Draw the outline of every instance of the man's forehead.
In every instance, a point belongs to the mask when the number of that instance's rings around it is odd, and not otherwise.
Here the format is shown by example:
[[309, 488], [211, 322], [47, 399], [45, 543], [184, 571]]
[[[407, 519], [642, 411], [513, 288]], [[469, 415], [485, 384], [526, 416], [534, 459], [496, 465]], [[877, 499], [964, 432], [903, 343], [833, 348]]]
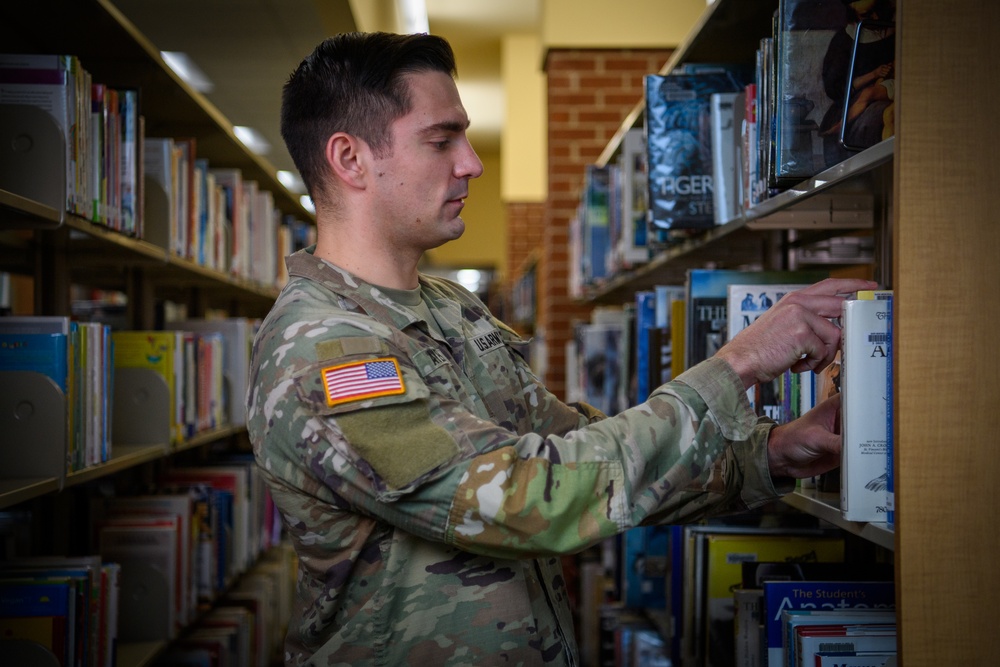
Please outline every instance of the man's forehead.
[[467, 129], [470, 123], [453, 78], [448, 73], [433, 71], [411, 73], [406, 76], [410, 89], [411, 110], [407, 115], [418, 122], [417, 132], [424, 133], [444, 130], [451, 131], [461, 131]]

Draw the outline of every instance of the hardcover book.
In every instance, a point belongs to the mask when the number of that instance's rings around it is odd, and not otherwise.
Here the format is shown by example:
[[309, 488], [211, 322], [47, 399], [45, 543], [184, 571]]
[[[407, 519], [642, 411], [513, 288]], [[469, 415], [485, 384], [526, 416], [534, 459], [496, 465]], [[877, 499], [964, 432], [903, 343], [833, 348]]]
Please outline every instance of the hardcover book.
[[[880, 79], [869, 84], [878, 87], [879, 94], [866, 94], [864, 103], [857, 101], [844, 137], [852, 144], [872, 145], [881, 139], [886, 125], [883, 117], [891, 102], [891, 68], [895, 55], [893, 29], [860, 29], [865, 33], [855, 57], [855, 74], [852, 85], [851, 67], [861, 10], [839, 0], [780, 0], [775, 48], [776, 81], [775, 178], [778, 185], [800, 181], [840, 162], [850, 155], [840, 141], [840, 124], [843, 118], [845, 96], [850, 88], [860, 84], [859, 75]], [[867, 6], [866, 17], [887, 21], [894, 20], [894, 0]]]
[[[810, 283], [793, 283], [772, 285], [750, 284], [732, 284], [728, 285], [727, 304], [727, 330], [726, 341], [730, 340], [753, 322], [789, 292], [808, 287]], [[799, 416], [803, 411], [798, 398], [798, 388], [802, 382], [811, 383], [813, 374], [811, 372], [798, 374], [794, 378], [789, 372], [768, 383], [759, 383], [747, 390], [748, 399], [757, 414], [768, 417], [779, 423], [785, 423]]]
[[819, 613], [844, 615], [845, 619], [849, 614], [873, 614], [865, 617], [865, 621], [880, 622], [895, 622], [895, 589], [893, 581], [802, 581], [771, 580], [762, 582], [764, 617], [768, 666], [784, 665], [783, 613], [791, 611], [797, 614], [812, 614], [815, 621]]
[[854, 299], [843, 303], [841, 366], [841, 431], [843, 435], [841, 470], [841, 510], [845, 519], [852, 521], [886, 521], [886, 438], [887, 370], [888, 306], [885, 300]]
[[729, 284], [760, 284], [815, 283], [829, 275], [824, 271], [750, 271], [711, 269], [690, 269], [686, 280], [687, 324], [686, 348], [687, 352], [686, 368], [690, 368], [715, 354], [725, 342], [728, 323], [728, 312], [727, 305]]
[[[0, 581], [0, 637], [4, 640], [21, 640], [4, 650], [8, 660], [28, 659], [28, 652], [21, 659], [6, 651], [25, 650], [30, 643], [36, 644], [56, 659], [60, 666], [69, 667], [76, 662], [74, 635], [77, 593], [73, 581], [18, 581]], [[39, 653], [32, 653], [33, 659], [37, 659]]]
[[741, 93], [713, 93], [710, 97], [711, 129], [711, 138], [713, 157], [713, 203], [715, 224], [722, 225], [739, 217], [741, 211], [740, 202], [740, 191], [741, 186], [738, 165], [736, 136], [733, 129], [735, 124], [737, 99]]
[[736, 92], [745, 86], [734, 72], [723, 71], [692, 74], [646, 75], [645, 82], [647, 161], [649, 192], [649, 227], [651, 239], [659, 243], [669, 242], [671, 230], [712, 228], [715, 224], [713, 197], [713, 165], [710, 98], [713, 93]]
[[184, 403], [183, 336], [178, 332], [172, 331], [115, 331], [112, 335], [115, 368], [147, 369], [162, 377], [168, 388], [169, 400], [168, 414], [170, 422], [171, 442], [176, 443], [183, 441], [184, 429], [183, 407]]

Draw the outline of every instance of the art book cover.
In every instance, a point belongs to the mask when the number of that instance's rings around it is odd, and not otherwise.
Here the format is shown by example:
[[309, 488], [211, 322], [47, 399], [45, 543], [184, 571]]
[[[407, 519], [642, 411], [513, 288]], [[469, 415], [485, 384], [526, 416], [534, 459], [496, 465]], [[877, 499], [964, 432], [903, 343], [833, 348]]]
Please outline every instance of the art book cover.
[[689, 368], [715, 354], [726, 340], [728, 324], [728, 284], [761, 284], [814, 283], [827, 277], [827, 271], [751, 271], [712, 269], [693, 269], [688, 271], [686, 283], [686, 315], [687, 327], [686, 348], [687, 356], [685, 368]]
[[648, 232], [646, 220], [648, 209], [647, 155], [643, 128], [634, 128], [625, 133], [622, 143], [621, 155], [619, 159], [621, 175], [621, 206], [622, 232], [616, 244], [616, 253], [622, 268], [630, 268], [649, 261]]
[[849, 89], [872, 86], [864, 96], [856, 98], [845, 131], [845, 140], [853, 145], [872, 145], [881, 139], [887, 128], [884, 118], [893, 98], [893, 62], [895, 55], [895, 31], [890, 27], [861, 27], [862, 39], [857, 40], [861, 20], [894, 21], [896, 0], [880, 0], [868, 3], [848, 3], [837, 0], [780, 0], [775, 48], [776, 83], [775, 154], [775, 178], [779, 185], [800, 181], [840, 162], [850, 155], [840, 140], [845, 98]]
[[741, 214], [740, 195], [739, 164], [737, 160], [737, 143], [733, 128], [736, 121], [736, 112], [737, 100], [741, 93], [715, 93], [710, 96], [711, 126], [711, 138], [713, 154], [713, 206], [716, 225], [721, 225], [736, 219]]
[[659, 243], [669, 242], [671, 230], [712, 228], [715, 224], [713, 197], [713, 162], [711, 134], [711, 97], [712, 93], [737, 92], [746, 84], [732, 71], [722, 70], [692, 74], [646, 75], [645, 82], [647, 164], [649, 191], [649, 227], [651, 239]]
[[886, 437], [888, 308], [886, 300], [860, 299], [846, 300], [843, 305], [841, 364], [841, 429], [843, 440], [841, 467], [841, 511], [845, 519], [852, 521], [886, 521]]

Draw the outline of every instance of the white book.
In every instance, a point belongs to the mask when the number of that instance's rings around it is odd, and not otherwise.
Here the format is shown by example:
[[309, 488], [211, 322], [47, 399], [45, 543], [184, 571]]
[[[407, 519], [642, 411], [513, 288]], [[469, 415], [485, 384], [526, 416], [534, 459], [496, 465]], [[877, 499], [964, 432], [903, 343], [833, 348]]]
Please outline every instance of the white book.
[[734, 115], [734, 104], [738, 93], [715, 93], [710, 96], [710, 121], [713, 170], [713, 205], [716, 225], [722, 225], [739, 217], [739, 194], [740, 190], [735, 138], [733, 131]]
[[844, 301], [842, 322], [841, 381], [842, 404], [841, 411], [843, 443], [841, 467], [841, 510], [844, 518], [851, 521], [886, 521], [886, 421], [888, 306], [885, 301], [856, 299]]

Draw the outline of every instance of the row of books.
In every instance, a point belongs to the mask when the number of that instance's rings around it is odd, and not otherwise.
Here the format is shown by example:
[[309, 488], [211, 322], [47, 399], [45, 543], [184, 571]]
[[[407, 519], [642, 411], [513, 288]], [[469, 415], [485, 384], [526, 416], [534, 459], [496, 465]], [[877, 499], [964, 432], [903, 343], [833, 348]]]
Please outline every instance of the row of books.
[[[694, 524], [635, 528], [607, 542], [618, 554], [610, 559], [603, 557], [581, 565], [582, 587], [596, 587], [596, 594], [581, 594], [581, 618], [594, 617], [589, 622], [600, 635], [599, 641], [585, 640], [601, 666], [660, 664], [681, 667], [804, 667], [841, 665], [885, 664], [896, 652], [895, 590], [892, 564], [880, 562], [853, 562], [843, 534], [813, 518], [788, 510], [709, 520]], [[844, 663], [823, 661], [827, 653], [845, 659]], [[856, 657], [879, 658], [873, 663], [851, 662]]]
[[[159, 476], [150, 494], [93, 498], [88, 509], [92, 556], [68, 558], [13, 555], [0, 564], [0, 652], [18, 664], [51, 664], [40, 657], [51, 654], [59, 665], [113, 665], [117, 643], [181, 640], [168, 651], [165, 664], [179, 664], [179, 656], [197, 648], [211, 653], [223, 649], [231, 656], [227, 664], [267, 666], [280, 643], [291, 609], [296, 567], [294, 552], [281, 539], [280, 519], [251, 458], [241, 457], [202, 467], [172, 467]], [[213, 644], [212, 637], [223, 645], [213, 651], [201, 643]]]
[[[4, 473], [12, 477], [59, 476], [110, 460], [113, 444], [178, 444], [198, 433], [223, 426], [241, 426], [247, 422], [244, 401], [255, 321], [244, 318], [187, 320], [169, 323], [165, 331], [112, 331], [109, 325], [93, 322], [81, 322], [62, 316], [8, 316], [0, 318], [0, 372], [12, 381], [4, 383], [3, 402], [10, 405], [9, 417], [3, 418], [10, 441], [23, 446], [3, 448]], [[54, 450], [43, 455], [38, 448], [26, 449], [23, 445], [41, 441]]]
[[[61, 164], [66, 177], [62, 183], [64, 210], [129, 233], [136, 233], [140, 220], [137, 194], [140, 188], [137, 144], [139, 117], [137, 90], [108, 87], [95, 81], [76, 56], [49, 54], [5, 54], [0, 54], [0, 105], [21, 107], [28, 137], [35, 137], [46, 132], [35, 123], [54, 122], [61, 139], [52, 165]], [[33, 115], [28, 109], [42, 112]]]
[[284, 543], [272, 549], [201, 617], [193, 627], [171, 643], [167, 650], [157, 658], [156, 664], [162, 667], [215, 667], [219, 665], [246, 665], [250, 667], [266, 667], [278, 662], [291, 609], [297, 565], [293, 549]]
[[893, 65], [896, 31], [893, 1], [876, 3], [863, 17], [853, 5], [836, 0], [780, 0], [771, 35], [762, 36], [754, 63], [688, 64], [665, 75], [651, 73], [644, 78], [644, 124], [625, 133], [616, 159], [605, 166], [587, 166], [578, 211], [571, 221], [571, 251], [580, 267], [569, 283], [577, 293], [644, 262], [660, 249], [736, 219], [761, 202], [891, 136], [895, 91]]
[[[634, 302], [622, 307], [600, 307], [593, 310], [590, 321], [575, 323], [573, 337], [566, 345], [567, 400], [588, 402], [609, 415], [644, 401], [653, 389], [707, 358], [787, 294], [828, 277], [824, 271], [750, 271], [715, 269], [691, 269], [684, 285], [661, 285], [636, 293]], [[782, 424], [802, 416], [822, 400], [841, 393], [843, 454], [839, 477], [823, 488], [840, 493], [840, 509], [845, 520], [893, 524], [894, 514], [891, 393], [891, 290], [862, 292], [846, 301], [841, 319], [842, 346], [831, 365], [819, 373], [786, 373], [772, 381], [749, 388], [747, 398], [757, 414]], [[805, 486], [814, 486], [818, 480], [805, 480]]]
[[[262, 553], [280, 541], [280, 519], [251, 456], [222, 457], [204, 466], [172, 466], [158, 476], [150, 493], [93, 499], [89, 510], [93, 552], [122, 565], [122, 589], [133, 592], [126, 605], [138, 605], [120, 627], [123, 640], [136, 641], [173, 638], [230, 587]], [[139, 613], [143, 607], [155, 608], [156, 612]]]
[[103, 560], [100, 556], [78, 557], [29, 557], [4, 561], [0, 566], [0, 648], [5, 664], [76, 666], [80, 665], [109, 667], [115, 664], [119, 622], [121, 618], [121, 566], [117, 563]]
[[60, 438], [58, 448], [50, 441], [52, 461], [35, 449], [28, 458], [17, 448], [5, 448], [3, 458], [5, 472], [20, 470], [27, 476], [44, 475], [42, 470], [57, 473], [76, 471], [110, 460], [113, 402], [110, 398], [113, 384], [113, 337], [109, 326], [96, 322], [76, 322], [67, 317], [21, 317], [7, 316], [0, 318], [0, 376], [7, 391], [5, 399], [15, 405], [31, 405], [30, 412], [18, 416], [6, 434], [21, 445], [37, 441], [42, 432], [26, 430], [27, 423], [36, 418], [53, 438]]
[[[275, 206], [273, 194], [235, 168], [216, 167], [198, 153], [194, 137], [146, 137], [140, 89], [116, 88], [95, 82], [75, 55], [0, 54], [0, 109], [6, 122], [22, 126], [22, 133], [31, 138], [44, 131], [35, 126], [46, 121], [58, 125], [59, 142], [52, 154], [25, 164], [11, 164], [0, 170], [0, 187], [32, 198], [34, 185], [57, 165], [65, 164], [63, 209], [93, 222], [162, 247], [172, 255], [262, 285], [280, 287], [284, 281], [282, 257], [314, 241], [314, 226], [289, 214], [285, 215]], [[39, 152], [48, 144], [38, 139]]]

